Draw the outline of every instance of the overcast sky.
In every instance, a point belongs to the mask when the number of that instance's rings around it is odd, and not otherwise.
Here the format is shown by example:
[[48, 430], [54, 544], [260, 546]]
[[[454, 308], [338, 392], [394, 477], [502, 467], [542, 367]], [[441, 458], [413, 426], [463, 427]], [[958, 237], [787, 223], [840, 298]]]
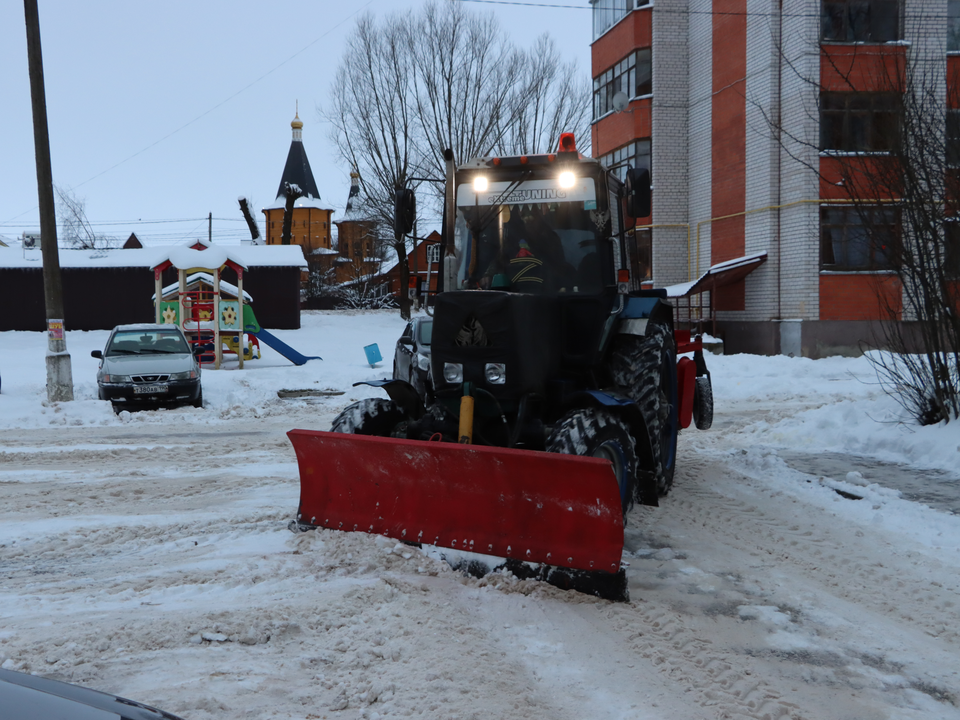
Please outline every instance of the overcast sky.
[[[336, 158], [317, 109], [326, 102], [346, 36], [360, 13], [388, 14], [421, 4], [421, 0], [326, 0], [285, 3], [263, 0], [167, 0], [150, 3], [132, 0], [39, 0], [46, 94], [54, 182], [85, 201], [87, 214], [99, 231], [125, 239], [132, 232], [150, 241], [177, 241], [207, 236], [207, 215], [212, 212], [214, 241], [236, 242], [247, 234], [236, 199], [242, 194], [251, 199], [257, 211], [274, 200], [291, 138], [291, 124], [298, 100], [305, 147], [324, 203], [341, 214], [348, 196], [350, 168]], [[19, 0], [5, 0], [0, 3], [0, 237], [17, 238], [24, 230], [40, 228], [23, 5]], [[587, 0], [530, 0], [534, 2], [575, 5], [576, 9], [468, 2], [470, 11], [494, 13], [519, 45], [529, 46], [540, 32], [549, 31], [566, 59], [576, 59], [584, 76], [589, 75], [590, 13]]]

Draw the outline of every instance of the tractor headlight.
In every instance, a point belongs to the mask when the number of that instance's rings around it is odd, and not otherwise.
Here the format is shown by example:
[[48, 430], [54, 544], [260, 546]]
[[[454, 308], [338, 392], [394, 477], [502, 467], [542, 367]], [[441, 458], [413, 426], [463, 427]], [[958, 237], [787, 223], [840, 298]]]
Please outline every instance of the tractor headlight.
[[463, 366], [459, 363], [444, 363], [443, 372], [444, 380], [448, 383], [461, 383], [463, 380]]
[[479, 193], [486, 192], [489, 186], [487, 177], [482, 175], [476, 175], [473, 180], [473, 188], [474, 192]]
[[573, 188], [576, 183], [576, 177], [572, 171], [564, 171], [559, 174], [558, 183], [561, 188], [568, 189]]
[[485, 366], [485, 376], [488, 383], [495, 385], [502, 385], [506, 383], [505, 370], [505, 364], [501, 363], [487, 363]]

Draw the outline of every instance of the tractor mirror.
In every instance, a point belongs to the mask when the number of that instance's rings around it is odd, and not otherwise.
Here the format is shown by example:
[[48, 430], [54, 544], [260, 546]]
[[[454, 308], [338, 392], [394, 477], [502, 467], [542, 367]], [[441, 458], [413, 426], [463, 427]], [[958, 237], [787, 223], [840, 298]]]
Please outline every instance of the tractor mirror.
[[632, 167], [627, 170], [625, 182], [626, 213], [633, 218], [641, 218], [649, 216], [651, 212], [651, 181], [649, 169]]
[[394, 231], [397, 238], [410, 234], [412, 231], [416, 214], [416, 198], [413, 190], [406, 188], [396, 189], [395, 198]]

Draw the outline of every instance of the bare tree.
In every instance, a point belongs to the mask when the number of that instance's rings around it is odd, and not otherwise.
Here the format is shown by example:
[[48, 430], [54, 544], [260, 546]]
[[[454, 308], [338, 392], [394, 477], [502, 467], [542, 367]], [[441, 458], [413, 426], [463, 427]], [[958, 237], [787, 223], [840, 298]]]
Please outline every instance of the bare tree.
[[[331, 92], [331, 102], [321, 116], [333, 126], [332, 136], [341, 157], [359, 172], [362, 200], [373, 216], [392, 226], [396, 190], [419, 185], [418, 177], [442, 178], [445, 174], [444, 151], [449, 148], [458, 160], [508, 151], [529, 152], [549, 150], [561, 130], [587, 128], [591, 97], [586, 79], [578, 79], [575, 66], [561, 64], [555, 46], [548, 36], [541, 37], [528, 54], [515, 48], [492, 14], [476, 14], [452, 0], [428, 0], [419, 11], [395, 14], [379, 22], [369, 15], [362, 16], [350, 37]], [[438, 213], [443, 197], [441, 185], [431, 184], [428, 196], [419, 198], [420, 213]], [[401, 238], [392, 243], [400, 263], [401, 287], [407, 287], [409, 239]], [[401, 314], [409, 317], [409, 301], [403, 292], [400, 299]]]
[[238, 201], [243, 216], [247, 224], [251, 235], [251, 239], [254, 244], [262, 244], [261, 235], [256, 220], [254, 219], [250, 210], [250, 203], [245, 196], [239, 196]]
[[[332, 136], [341, 157], [359, 172], [361, 193], [365, 207], [379, 222], [392, 223], [395, 191], [406, 186], [410, 178], [416, 176], [421, 160], [414, 109], [408, 99], [414, 95], [408, 39], [409, 14], [396, 16], [379, 26], [370, 14], [361, 17], [347, 43], [346, 53], [337, 72], [331, 94], [331, 106], [324, 116], [333, 126]], [[401, 265], [401, 279], [405, 286], [408, 275], [406, 239], [402, 238], [393, 243]], [[409, 301], [401, 297], [401, 315], [409, 318]]]
[[298, 184], [284, 183], [285, 207], [281, 231], [281, 244], [287, 245], [291, 244], [292, 239], [291, 235], [292, 231], [292, 214], [294, 210], [296, 200], [303, 197], [304, 193]]
[[[882, 315], [869, 358], [884, 389], [921, 425], [960, 419], [960, 231], [960, 159], [954, 138], [946, 131], [945, 49], [930, 50], [897, 43], [851, 44], [822, 51], [822, 65], [816, 77], [805, 76], [780, 47], [784, 67], [808, 85], [818, 100], [813, 112], [821, 133], [815, 140], [792, 132], [775, 111], [757, 104], [785, 152], [819, 178], [821, 187], [840, 187], [846, 197], [821, 210], [821, 259], [828, 264], [874, 270], [874, 291]], [[921, 14], [908, 19], [908, 29], [930, 21]]]
[[119, 239], [114, 237], [96, 232], [86, 216], [85, 209], [85, 200], [58, 185], [54, 185], [57, 198], [57, 209], [58, 223], [60, 227], [59, 236], [61, 240], [78, 249], [105, 249], [119, 246]]
[[[946, 64], [906, 62], [899, 89], [899, 127], [891, 142], [890, 157], [868, 169], [849, 167], [850, 163], [842, 163], [851, 180], [849, 191], [869, 236], [874, 251], [889, 257], [903, 295], [880, 292], [878, 296], [887, 316], [914, 320], [909, 326], [899, 322], [882, 324], [882, 344], [888, 351], [869, 355], [883, 385], [922, 426], [960, 418], [960, 261], [956, 237], [949, 241], [948, 228], [957, 221], [957, 201], [960, 197], [960, 168], [950, 166], [951, 155], [945, 131], [945, 101], [941, 90]], [[888, 197], [898, 199], [885, 218], [875, 207]], [[888, 219], [900, 219], [901, 237], [892, 236]], [[889, 78], [891, 87], [896, 87], [895, 78]]]
[[492, 14], [471, 13], [463, 3], [428, 0], [419, 16], [411, 16], [407, 30], [410, 54], [413, 61], [414, 100], [420, 133], [418, 139], [423, 156], [429, 160], [429, 168], [433, 177], [443, 177], [445, 170], [443, 151], [449, 148], [459, 160], [491, 154], [500, 144], [506, 129], [518, 121], [522, 113], [515, 92], [521, 81], [524, 54], [513, 46]]
[[563, 63], [553, 40], [548, 34], [539, 36], [534, 46], [523, 54], [520, 64], [520, 77], [508, 102], [511, 112], [507, 114], [508, 123], [500, 130], [498, 152], [505, 155], [555, 152], [558, 139], [562, 132], [574, 132], [580, 145], [579, 151], [589, 153], [592, 92], [587, 78], [581, 74], [575, 61]]

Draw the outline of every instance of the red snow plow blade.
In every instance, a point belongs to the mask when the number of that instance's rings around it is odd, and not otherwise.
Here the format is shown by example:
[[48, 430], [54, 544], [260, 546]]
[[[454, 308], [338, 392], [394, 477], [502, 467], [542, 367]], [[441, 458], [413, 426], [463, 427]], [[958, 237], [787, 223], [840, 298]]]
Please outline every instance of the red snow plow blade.
[[619, 573], [623, 545], [623, 522], [619, 490], [608, 461], [592, 458], [503, 448], [397, 439], [294, 429], [288, 433], [298, 459], [301, 481], [299, 523], [382, 535], [397, 539], [511, 559], [595, 572]]

